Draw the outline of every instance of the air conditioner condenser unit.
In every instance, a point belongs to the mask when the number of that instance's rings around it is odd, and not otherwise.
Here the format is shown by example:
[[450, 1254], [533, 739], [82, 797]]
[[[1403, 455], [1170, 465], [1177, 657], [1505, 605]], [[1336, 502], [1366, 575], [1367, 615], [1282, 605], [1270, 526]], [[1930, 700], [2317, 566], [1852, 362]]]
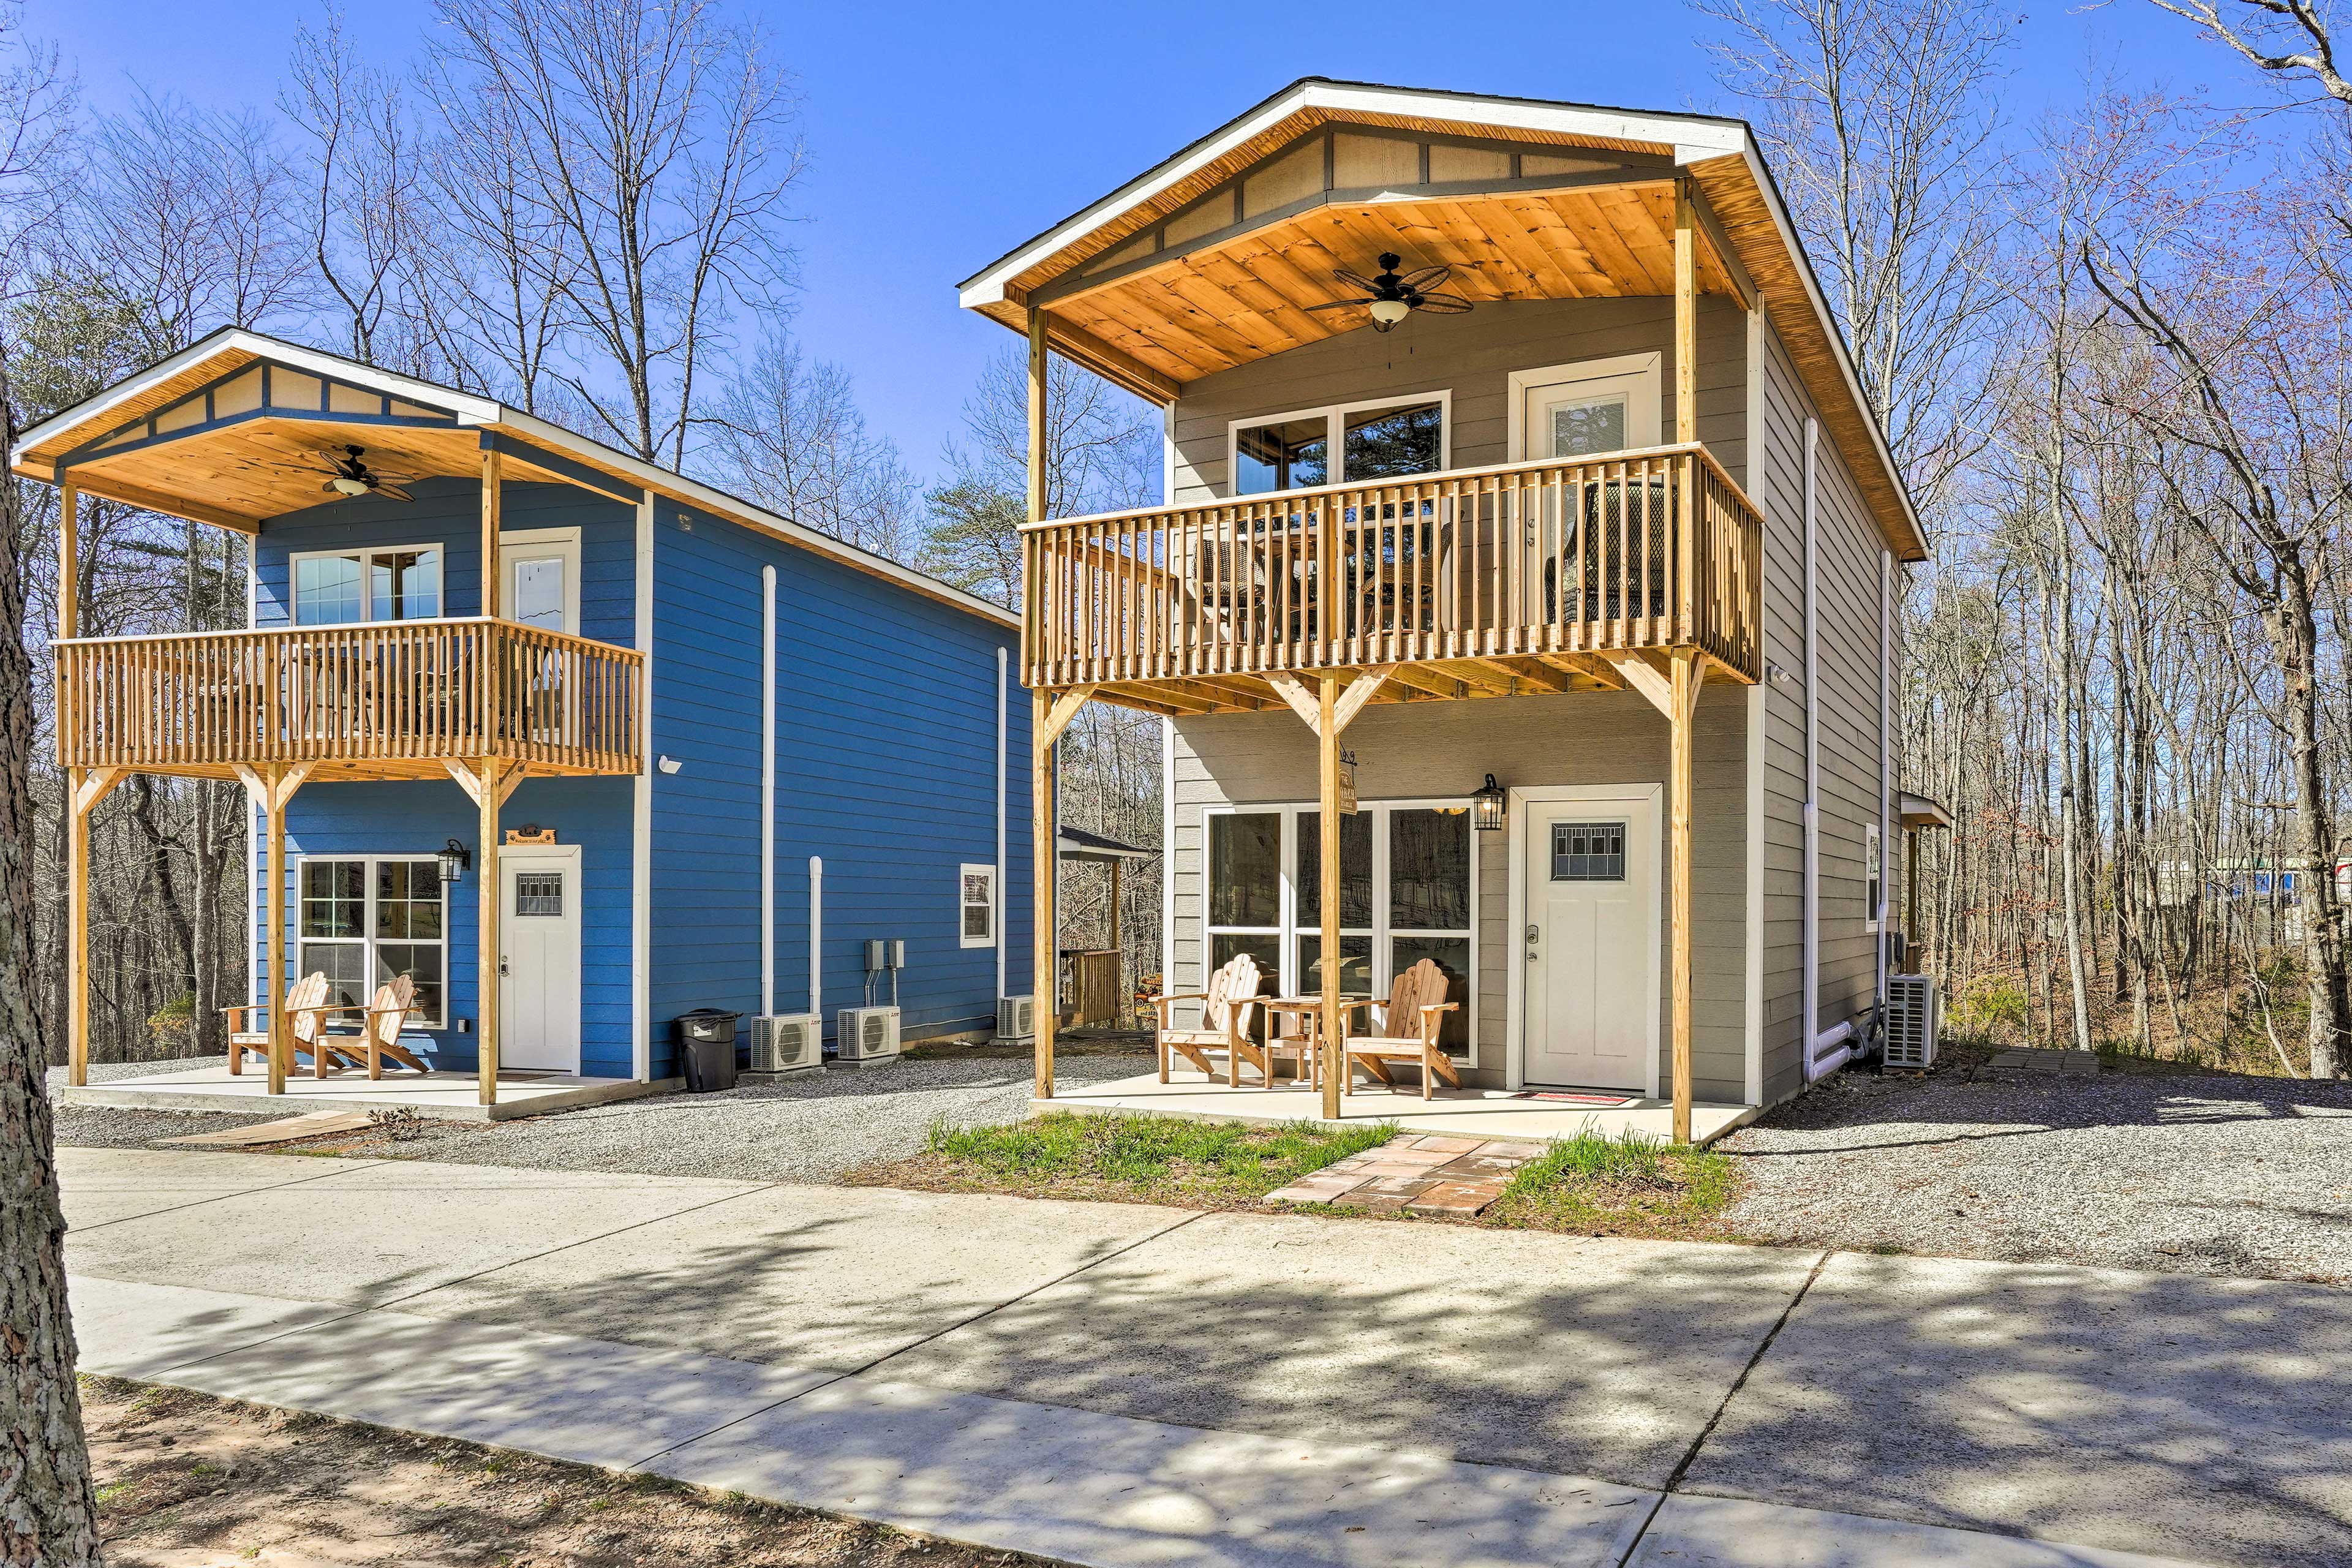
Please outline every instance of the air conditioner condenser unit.
[[1885, 1069], [1925, 1070], [1933, 1067], [1937, 1052], [1938, 1023], [1938, 1002], [1936, 983], [1932, 976], [1914, 973], [1896, 973], [1886, 976], [1887, 994], [1883, 1064]]
[[786, 1016], [761, 1016], [751, 1019], [751, 1071], [756, 1073], [784, 1074], [821, 1069], [824, 1064], [822, 1023], [816, 1014]]
[[996, 1022], [996, 1038], [1003, 1042], [1024, 1042], [1034, 1037], [1035, 1031], [1034, 998], [1031, 995], [1000, 997], [997, 1005]]
[[898, 1059], [900, 1053], [900, 1008], [894, 1006], [864, 1006], [841, 1009], [837, 1014], [835, 1067], [858, 1068], [887, 1065]]

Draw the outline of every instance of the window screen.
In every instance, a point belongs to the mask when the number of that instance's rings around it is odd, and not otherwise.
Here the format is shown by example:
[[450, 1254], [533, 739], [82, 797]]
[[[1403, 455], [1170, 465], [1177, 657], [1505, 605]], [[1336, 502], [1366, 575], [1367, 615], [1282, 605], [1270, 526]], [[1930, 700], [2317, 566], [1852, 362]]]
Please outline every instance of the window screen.
[[1625, 823], [1621, 822], [1555, 823], [1552, 827], [1551, 879], [1555, 881], [1623, 881], [1625, 875]]

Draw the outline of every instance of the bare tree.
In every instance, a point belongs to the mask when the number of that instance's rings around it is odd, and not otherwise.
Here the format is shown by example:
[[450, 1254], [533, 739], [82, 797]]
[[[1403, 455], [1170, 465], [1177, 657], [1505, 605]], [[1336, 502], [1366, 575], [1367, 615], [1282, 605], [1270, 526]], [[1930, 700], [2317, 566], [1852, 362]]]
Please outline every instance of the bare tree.
[[[5, 1375], [0, 1378], [0, 1562], [84, 1565], [98, 1558], [97, 1510], [75, 1379], [75, 1353], [62, 1250], [64, 1227], [45, 1079], [47, 1058], [35, 941], [37, 831], [28, 769], [37, 723], [36, 689], [25, 633], [23, 483], [0, 475], [0, 1341], [5, 1346]], [[56, 214], [70, 91], [53, 51], [27, 45], [13, 5], [0, 16], [0, 297], [14, 297], [25, 288], [32, 243]], [[0, 341], [0, 443], [12, 447], [18, 432], [6, 344]]]
[[415, 206], [417, 152], [395, 76], [360, 64], [343, 30], [341, 9], [330, 6], [320, 30], [299, 28], [280, 109], [310, 140], [310, 247], [317, 272], [346, 319], [351, 353], [363, 363], [377, 363], [376, 338], [403, 280], [402, 258], [420, 238]]
[[470, 139], [517, 164], [520, 211], [511, 238], [555, 252], [529, 264], [530, 277], [560, 288], [583, 342], [579, 352], [540, 362], [618, 446], [681, 468], [698, 409], [696, 377], [702, 356], [719, 345], [731, 310], [772, 302], [789, 283], [791, 254], [781, 235], [786, 196], [804, 164], [787, 81], [751, 31], [722, 25], [713, 0], [438, 0], [431, 68], [437, 110], [452, 136]]
[[712, 458], [725, 481], [753, 500], [812, 527], [895, 561], [911, 561], [919, 546], [914, 483], [892, 441], [870, 433], [855, 401], [849, 374], [838, 364], [808, 361], [797, 342], [781, 333], [771, 339], [729, 384], [706, 422], [714, 432]]
[[2338, 70], [2334, 58], [2329, 7], [2314, 0], [2238, 0], [2233, 7], [2210, 0], [2150, 0], [2157, 6], [2188, 19], [2262, 70], [2285, 78], [2309, 79], [2333, 99], [2352, 105], [2352, 84]]
[[1985, 265], [1998, 230], [1996, 90], [2011, 16], [1996, 0], [1691, 0], [1722, 28], [1713, 46], [1722, 86], [1739, 99], [1756, 122], [1810, 253], [1823, 268], [1863, 383], [1914, 495], [1932, 520], [1945, 483], [1976, 450], [1987, 338], [1999, 297]]

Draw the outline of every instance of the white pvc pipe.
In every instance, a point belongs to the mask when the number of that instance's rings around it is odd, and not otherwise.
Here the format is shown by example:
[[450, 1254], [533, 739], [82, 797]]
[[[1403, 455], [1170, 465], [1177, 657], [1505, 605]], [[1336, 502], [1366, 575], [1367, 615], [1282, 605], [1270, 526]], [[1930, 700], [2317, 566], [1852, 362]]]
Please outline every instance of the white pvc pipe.
[[1818, 802], [1819, 738], [1816, 640], [1817, 616], [1817, 471], [1819, 423], [1807, 419], [1802, 513], [1804, 742], [1804, 799], [1802, 806], [1802, 973], [1801, 1026], [1808, 1083], [1827, 1070], [1820, 1067], [1818, 984], [1819, 951], [1818, 913], [1819, 806]]
[[1879, 934], [1875, 946], [1875, 1002], [1883, 1010], [1886, 997], [1892, 838], [1888, 821], [1892, 790], [1891, 689], [1893, 555], [1883, 548], [1880, 586], [1879, 731], [1879, 869], [1877, 903], [1874, 912]]
[[762, 1016], [774, 1015], [775, 829], [776, 664], [777, 572], [772, 564], [761, 566], [762, 596], [761, 851], [761, 1008]]
[[823, 864], [821, 857], [809, 858], [809, 901], [808, 1012], [819, 1020], [820, 1032], [823, 1026], [822, 982], [822, 906]]
[[1006, 944], [1003, 921], [1008, 809], [1007, 788], [1009, 702], [1009, 649], [1001, 643], [997, 648], [997, 706], [995, 784], [995, 873], [992, 882], [992, 930], [995, 944], [995, 999], [1006, 996]]
[[1852, 1056], [1853, 1029], [1850, 1020], [1841, 1023], [1820, 1037], [1814, 1043], [1814, 1054], [1817, 1058], [1814, 1069], [1814, 1078], [1824, 1077], [1843, 1067]]

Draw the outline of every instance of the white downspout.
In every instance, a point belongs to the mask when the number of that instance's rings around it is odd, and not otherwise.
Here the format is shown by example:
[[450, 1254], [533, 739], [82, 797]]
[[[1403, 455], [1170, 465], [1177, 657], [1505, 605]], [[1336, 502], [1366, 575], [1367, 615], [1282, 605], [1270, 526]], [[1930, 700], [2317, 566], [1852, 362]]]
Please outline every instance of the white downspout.
[[1804, 741], [1804, 798], [1802, 807], [1802, 971], [1801, 1025], [1807, 1082], [1811, 1082], [1832, 1068], [1821, 1065], [1818, 992], [1819, 944], [1818, 851], [1819, 847], [1819, 746], [1817, 633], [1817, 476], [1819, 422], [1809, 416], [1806, 426], [1802, 519]]
[[820, 1037], [823, 1029], [822, 981], [822, 909], [823, 859], [813, 855], [809, 859], [809, 893], [808, 1011], [817, 1019]]
[[995, 1000], [1006, 997], [1006, 943], [1003, 925], [1008, 805], [1007, 787], [1009, 704], [1009, 649], [1001, 643], [996, 649], [997, 686], [995, 795], [995, 874], [992, 881], [992, 931], [995, 939]]
[[762, 601], [761, 845], [761, 1015], [774, 1015], [775, 957], [774, 952], [775, 890], [776, 646], [777, 574], [773, 564], [761, 566]]
[[1879, 933], [1875, 947], [1875, 1003], [1883, 1010], [1887, 998], [1888, 952], [1892, 837], [1889, 821], [1892, 795], [1892, 696], [1891, 675], [1894, 561], [1891, 550], [1883, 549], [1880, 587], [1879, 730], [1880, 791], [1877, 813], [1879, 830], [1879, 885], [1875, 916]]

